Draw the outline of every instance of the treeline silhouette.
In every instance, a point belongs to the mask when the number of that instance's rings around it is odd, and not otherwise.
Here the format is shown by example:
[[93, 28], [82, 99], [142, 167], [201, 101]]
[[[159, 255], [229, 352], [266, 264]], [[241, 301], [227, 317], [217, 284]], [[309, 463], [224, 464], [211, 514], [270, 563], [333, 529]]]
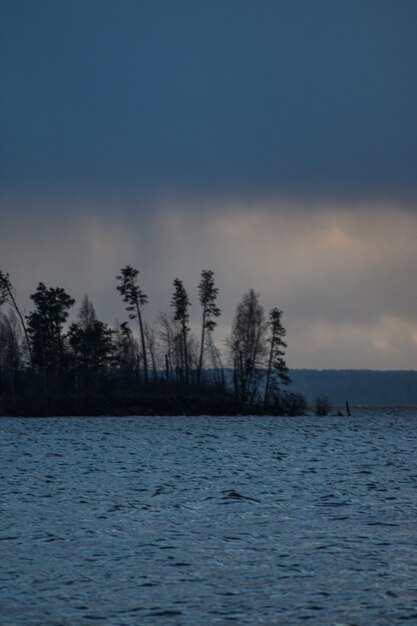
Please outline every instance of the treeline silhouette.
[[8, 273], [0, 271], [0, 415], [192, 414], [254, 414], [301, 414], [306, 408], [304, 397], [284, 390], [290, 381], [285, 360], [286, 343], [281, 310], [275, 307], [266, 315], [256, 292], [252, 289], [245, 293], [237, 307], [230, 334], [225, 341], [225, 358], [214, 341], [214, 333], [221, 311], [217, 303], [218, 293], [213, 270], [202, 270], [198, 290], [201, 320], [198, 340], [191, 332], [189, 321], [191, 303], [183, 282], [178, 278], [174, 279], [169, 309], [161, 313], [151, 322], [146, 320], [147, 297], [139, 283], [139, 271], [129, 265], [122, 268], [115, 279], [115, 286], [125, 304], [128, 319], [111, 327], [98, 319], [93, 305], [88, 296], [84, 296], [75, 322], [68, 324], [68, 316], [76, 301], [61, 287], [48, 287], [41, 281], [31, 296], [33, 308], [28, 315], [23, 315], [18, 305], [15, 289]]

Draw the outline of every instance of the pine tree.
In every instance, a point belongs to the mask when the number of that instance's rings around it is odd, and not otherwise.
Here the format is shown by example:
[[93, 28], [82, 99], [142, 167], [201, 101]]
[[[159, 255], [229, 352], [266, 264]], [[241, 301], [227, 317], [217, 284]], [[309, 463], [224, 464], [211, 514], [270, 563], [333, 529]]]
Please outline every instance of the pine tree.
[[197, 383], [200, 383], [203, 366], [204, 353], [206, 346], [206, 334], [210, 336], [217, 323], [214, 318], [219, 317], [221, 313], [220, 309], [216, 306], [216, 301], [219, 289], [215, 287], [214, 278], [214, 272], [210, 270], [203, 270], [201, 274], [202, 277], [198, 287], [200, 304], [202, 308], [202, 316], [201, 337], [199, 359], [197, 373]]
[[288, 374], [288, 370], [284, 358], [287, 345], [284, 339], [286, 332], [281, 321], [282, 315], [282, 311], [277, 308], [275, 308], [270, 311], [268, 319], [268, 327], [270, 335], [267, 340], [270, 345], [266, 377], [264, 396], [264, 403], [266, 407], [269, 403], [269, 398], [271, 390], [272, 374], [274, 370], [277, 375], [274, 380], [275, 392], [280, 383], [285, 385], [289, 384], [291, 380]]
[[68, 339], [75, 358], [76, 367], [80, 368], [86, 380], [93, 377], [107, 366], [111, 358], [113, 350], [113, 342], [112, 340], [113, 332], [107, 325], [96, 318], [94, 307], [90, 300], [85, 295], [78, 316], [78, 323], [73, 323], [70, 328], [68, 334]]
[[36, 292], [30, 296], [37, 308], [27, 316], [28, 324], [28, 332], [31, 342], [32, 352], [34, 364], [41, 370], [47, 370], [51, 372], [62, 371], [64, 367], [65, 350], [64, 346], [63, 327], [67, 319], [69, 312], [75, 301], [72, 297], [67, 294], [63, 288], [48, 288], [41, 282], [38, 286]]
[[122, 283], [116, 287], [121, 294], [124, 302], [127, 303], [126, 309], [129, 313], [129, 319], [138, 319], [143, 357], [145, 383], [148, 383], [148, 370], [146, 344], [142, 314], [142, 308], [148, 301], [148, 297], [141, 289], [137, 282], [137, 277], [140, 271], [128, 265], [121, 269], [121, 274], [115, 278]]
[[188, 344], [188, 339], [187, 339], [190, 329], [188, 325], [189, 319], [189, 314], [188, 309], [191, 304], [187, 293], [181, 280], [177, 278], [173, 281], [174, 291], [171, 301], [171, 305], [174, 309], [174, 320], [179, 322], [180, 326], [180, 337], [181, 351], [183, 355], [183, 361], [185, 373], [185, 381], [187, 385], [189, 381]]

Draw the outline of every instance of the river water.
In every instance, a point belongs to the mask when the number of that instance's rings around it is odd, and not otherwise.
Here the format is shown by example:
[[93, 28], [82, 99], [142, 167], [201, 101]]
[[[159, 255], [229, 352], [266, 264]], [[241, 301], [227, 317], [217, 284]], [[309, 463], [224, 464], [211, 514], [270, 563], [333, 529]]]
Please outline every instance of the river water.
[[417, 622], [417, 411], [355, 411], [355, 417], [262, 418], [258, 417], [0, 418], [0, 624], [7, 626], [47, 626], [248, 625], [289, 626], [293, 624], [377, 626]]

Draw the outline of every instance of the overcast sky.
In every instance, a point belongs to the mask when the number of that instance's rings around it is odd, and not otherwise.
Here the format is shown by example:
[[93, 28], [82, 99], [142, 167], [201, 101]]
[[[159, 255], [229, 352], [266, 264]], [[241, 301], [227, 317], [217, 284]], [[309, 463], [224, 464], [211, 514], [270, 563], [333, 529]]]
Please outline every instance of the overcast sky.
[[38, 282], [64, 287], [79, 300], [86, 291], [94, 302], [99, 317], [109, 322], [126, 317], [116, 291], [114, 277], [127, 262], [139, 268], [142, 286], [149, 296], [148, 319], [169, 306], [173, 278], [182, 277], [193, 301], [193, 323], [198, 324], [199, 314], [196, 288], [202, 268], [215, 270], [223, 313], [217, 333], [219, 343], [228, 332], [236, 305], [249, 287], [259, 291], [265, 308], [281, 307], [288, 334], [288, 363], [291, 367], [404, 369], [417, 367], [417, 2], [413, 0], [43, 0], [0, 0], [0, 269], [9, 272], [26, 310]]

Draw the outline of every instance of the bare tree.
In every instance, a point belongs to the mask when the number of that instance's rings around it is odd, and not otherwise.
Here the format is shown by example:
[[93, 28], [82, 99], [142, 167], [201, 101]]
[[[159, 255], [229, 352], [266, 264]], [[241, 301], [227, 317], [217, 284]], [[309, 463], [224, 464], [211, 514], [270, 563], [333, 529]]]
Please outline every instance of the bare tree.
[[175, 359], [175, 339], [179, 333], [178, 322], [175, 321], [173, 315], [165, 312], [160, 312], [157, 317], [156, 322], [157, 350], [162, 362], [162, 369], [165, 369], [165, 376], [167, 381], [171, 380]]
[[144, 323], [144, 332], [147, 345], [148, 352], [151, 360], [152, 368], [152, 377], [154, 382], [157, 382], [158, 376], [158, 355], [157, 336], [155, 324]]
[[95, 309], [93, 304], [85, 293], [77, 316], [79, 321], [79, 326], [84, 330], [89, 327], [93, 325], [96, 320], [96, 314]]
[[327, 416], [332, 408], [330, 400], [325, 394], [320, 396], [316, 397], [314, 402], [313, 409], [316, 416]]
[[231, 335], [227, 343], [232, 357], [233, 365], [234, 386], [236, 395], [241, 401], [253, 401], [257, 395], [259, 378], [256, 368], [261, 367], [266, 348], [265, 341], [266, 326], [263, 307], [259, 304], [259, 295], [252, 288], [243, 297], [237, 308], [233, 322]]
[[21, 332], [18, 320], [14, 310], [10, 310], [8, 314], [0, 313], [0, 390], [4, 381], [8, 387], [15, 407], [16, 405], [16, 377], [22, 360], [21, 339]]
[[129, 377], [136, 374], [139, 356], [139, 348], [137, 340], [133, 336], [133, 334], [127, 322], [120, 323], [116, 321], [114, 336], [114, 343], [115, 359], [119, 371], [124, 375]]
[[207, 340], [207, 352], [213, 374], [212, 380], [214, 384], [224, 390], [225, 388], [225, 381], [224, 370], [222, 362], [221, 355], [220, 351], [215, 344], [211, 333], [210, 333]]
[[25, 322], [23, 317], [17, 304], [15, 290], [12, 285], [8, 273], [5, 273], [0, 270], [0, 306], [3, 304], [7, 304], [14, 310], [18, 317], [24, 334], [28, 353], [31, 365], [33, 365], [31, 344], [29, 338]]

